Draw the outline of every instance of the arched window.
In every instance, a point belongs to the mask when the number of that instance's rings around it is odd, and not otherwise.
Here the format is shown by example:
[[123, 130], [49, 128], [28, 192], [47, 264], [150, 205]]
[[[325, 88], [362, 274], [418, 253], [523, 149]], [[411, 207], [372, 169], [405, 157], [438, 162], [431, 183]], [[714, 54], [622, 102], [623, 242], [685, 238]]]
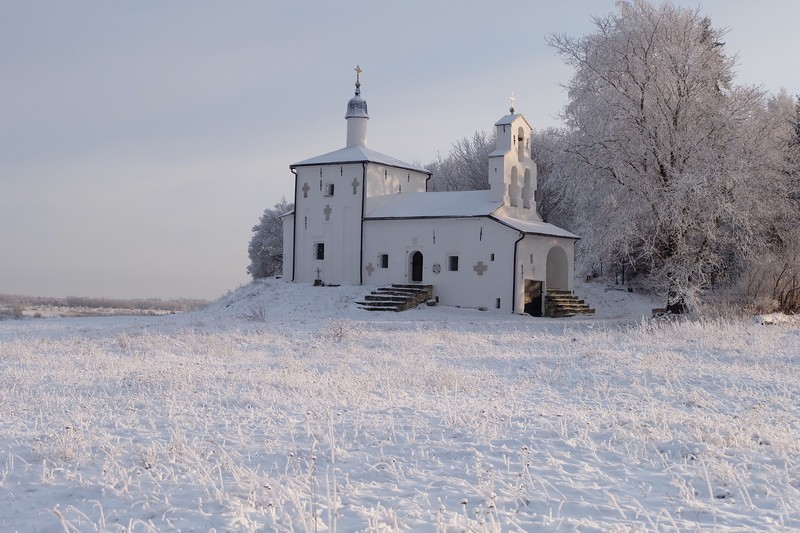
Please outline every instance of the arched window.
[[511, 170], [511, 181], [509, 187], [510, 206], [514, 207], [518, 207], [518, 198], [520, 194], [519, 189], [519, 184], [518, 171], [516, 166], [513, 166]]
[[524, 183], [522, 192], [523, 206], [524, 208], [529, 209], [531, 206], [531, 201], [533, 196], [532, 191], [531, 178], [531, 174], [530, 169], [526, 169], [524, 175]]
[[520, 126], [518, 129], [517, 140], [518, 160], [523, 162], [525, 155], [525, 133], [523, 127]]

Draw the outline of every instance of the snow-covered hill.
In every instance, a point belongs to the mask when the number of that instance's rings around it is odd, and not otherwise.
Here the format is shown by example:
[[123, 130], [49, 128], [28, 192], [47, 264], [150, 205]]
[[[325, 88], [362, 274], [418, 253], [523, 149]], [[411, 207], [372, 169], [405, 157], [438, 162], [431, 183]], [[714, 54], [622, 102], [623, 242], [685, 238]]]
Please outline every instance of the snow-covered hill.
[[795, 323], [767, 327], [754, 322], [653, 322], [641, 319], [655, 304], [640, 295], [582, 283], [577, 291], [599, 310], [597, 318], [543, 319], [437, 306], [396, 313], [369, 313], [354, 306], [364, 287], [314, 287], [267, 280], [242, 287], [203, 310], [182, 315], [83, 319], [50, 319], [0, 322], [0, 530], [130, 531], [259, 531], [489, 531], [790, 530], [800, 528], [800, 329]]

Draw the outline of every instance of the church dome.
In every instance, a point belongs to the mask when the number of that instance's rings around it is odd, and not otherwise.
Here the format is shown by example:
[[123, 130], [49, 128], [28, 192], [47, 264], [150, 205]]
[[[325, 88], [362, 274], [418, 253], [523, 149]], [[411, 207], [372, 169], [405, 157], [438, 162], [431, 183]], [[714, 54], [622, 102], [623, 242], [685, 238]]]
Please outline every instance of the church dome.
[[368, 114], [366, 101], [361, 98], [360, 94], [360, 74], [363, 70], [358, 65], [355, 70], [357, 75], [355, 86], [355, 96], [348, 101], [345, 119], [354, 118], [369, 118]]
[[369, 118], [367, 110], [367, 104], [365, 100], [361, 98], [358, 89], [356, 95], [347, 102], [347, 109], [345, 118]]

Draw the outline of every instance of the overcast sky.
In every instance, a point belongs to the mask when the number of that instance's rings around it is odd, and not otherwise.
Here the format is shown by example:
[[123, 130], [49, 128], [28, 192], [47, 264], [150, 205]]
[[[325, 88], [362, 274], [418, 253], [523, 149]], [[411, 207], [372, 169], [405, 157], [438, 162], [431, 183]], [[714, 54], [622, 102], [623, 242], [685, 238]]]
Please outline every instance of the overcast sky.
[[[614, 0], [440, 2], [433, 0], [319, 2], [295, 1], [73, 1], [0, 0], [0, 293], [55, 296], [160, 297], [215, 298], [247, 281], [247, 246], [252, 228], [265, 208], [293, 194], [289, 164], [345, 146], [345, 103], [352, 96], [355, 64], [362, 66], [362, 94], [370, 105], [369, 147], [407, 161], [426, 163], [447, 152], [453, 140], [490, 127], [508, 109], [510, 92], [516, 94], [516, 107], [536, 129], [555, 125], [567, 98], [559, 84], [566, 82], [571, 74], [545, 43], [547, 33], [587, 34], [592, 28], [591, 18], [614, 10]], [[800, 93], [800, 1], [709, 0], [677, 3], [702, 10], [716, 26], [728, 27], [727, 51], [739, 53], [738, 82]]]

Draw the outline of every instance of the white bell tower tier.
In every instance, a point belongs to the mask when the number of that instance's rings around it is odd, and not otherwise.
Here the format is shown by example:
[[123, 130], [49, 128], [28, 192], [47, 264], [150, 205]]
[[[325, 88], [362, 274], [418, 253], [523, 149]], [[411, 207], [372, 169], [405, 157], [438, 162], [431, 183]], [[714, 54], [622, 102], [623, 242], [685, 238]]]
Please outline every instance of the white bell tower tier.
[[346, 147], [366, 147], [367, 143], [367, 122], [369, 118], [368, 114], [366, 101], [361, 98], [360, 93], [360, 74], [362, 70], [358, 65], [355, 69], [357, 74], [355, 96], [349, 100], [345, 117], [347, 121], [347, 140]]
[[510, 216], [522, 219], [540, 220], [535, 203], [535, 191], [537, 187], [537, 167], [531, 156], [530, 141], [533, 129], [521, 114], [516, 114], [512, 105], [510, 113], [496, 122], [496, 146], [494, 151], [489, 154], [489, 181], [491, 193], [494, 199], [503, 203], [502, 210]]

